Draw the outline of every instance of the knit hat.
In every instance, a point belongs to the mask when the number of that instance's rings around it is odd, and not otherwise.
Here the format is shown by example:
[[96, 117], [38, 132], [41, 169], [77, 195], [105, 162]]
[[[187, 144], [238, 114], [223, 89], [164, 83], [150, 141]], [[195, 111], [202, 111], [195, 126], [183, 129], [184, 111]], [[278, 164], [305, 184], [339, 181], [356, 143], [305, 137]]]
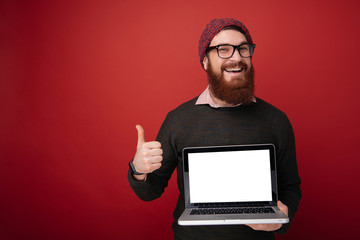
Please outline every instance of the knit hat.
[[220, 32], [223, 28], [230, 26], [236, 26], [240, 28], [245, 36], [247, 40], [250, 44], [253, 44], [252, 39], [248, 30], [245, 26], [244, 24], [237, 20], [232, 18], [224, 18], [222, 19], [214, 19], [209, 22], [206, 26], [200, 38], [198, 48], [199, 52], [200, 62], [203, 68], [204, 68], [203, 63], [203, 58], [204, 60], [206, 50], [210, 44], [215, 35]]

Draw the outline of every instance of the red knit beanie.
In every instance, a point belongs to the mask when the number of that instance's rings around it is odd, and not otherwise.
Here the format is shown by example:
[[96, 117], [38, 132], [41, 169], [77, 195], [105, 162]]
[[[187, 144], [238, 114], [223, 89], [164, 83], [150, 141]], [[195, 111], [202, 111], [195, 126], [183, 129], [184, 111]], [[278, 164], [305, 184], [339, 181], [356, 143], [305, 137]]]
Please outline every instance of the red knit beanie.
[[215, 35], [219, 32], [224, 28], [230, 26], [236, 26], [240, 28], [245, 36], [247, 40], [250, 44], [253, 44], [252, 39], [248, 30], [245, 26], [244, 24], [237, 20], [232, 18], [225, 18], [221, 19], [214, 19], [209, 22], [206, 26], [200, 38], [198, 48], [199, 52], [200, 62], [203, 68], [204, 68], [203, 64], [203, 60], [205, 56], [205, 52]]

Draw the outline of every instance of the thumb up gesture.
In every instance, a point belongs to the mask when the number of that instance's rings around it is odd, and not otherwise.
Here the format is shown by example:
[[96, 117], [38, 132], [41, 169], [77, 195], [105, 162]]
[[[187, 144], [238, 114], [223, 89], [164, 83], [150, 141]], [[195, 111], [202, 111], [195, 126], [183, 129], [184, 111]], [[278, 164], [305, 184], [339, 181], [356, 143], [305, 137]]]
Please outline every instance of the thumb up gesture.
[[161, 143], [157, 141], [146, 142], [145, 139], [144, 129], [140, 125], [136, 125], [136, 127], [138, 134], [137, 150], [133, 162], [133, 164], [137, 172], [144, 173], [144, 175], [139, 175], [133, 176], [140, 180], [144, 180], [147, 173], [150, 173], [161, 167], [161, 163], [163, 159], [162, 155], [163, 151], [161, 148]]

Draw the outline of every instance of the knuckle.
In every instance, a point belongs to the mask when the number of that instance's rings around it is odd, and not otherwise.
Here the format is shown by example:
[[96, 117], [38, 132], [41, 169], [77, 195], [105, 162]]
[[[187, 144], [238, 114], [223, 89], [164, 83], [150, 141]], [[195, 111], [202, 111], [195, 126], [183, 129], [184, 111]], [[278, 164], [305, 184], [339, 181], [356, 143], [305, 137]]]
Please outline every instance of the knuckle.
[[143, 159], [145, 164], [147, 165], [151, 163], [151, 162], [150, 158], [146, 157]]
[[147, 171], [145, 172], [151, 173], [153, 170], [151, 166], [149, 165], [147, 165], [145, 169]]
[[162, 165], [163, 164], [159, 163], [156, 165], [156, 169], [159, 169]]

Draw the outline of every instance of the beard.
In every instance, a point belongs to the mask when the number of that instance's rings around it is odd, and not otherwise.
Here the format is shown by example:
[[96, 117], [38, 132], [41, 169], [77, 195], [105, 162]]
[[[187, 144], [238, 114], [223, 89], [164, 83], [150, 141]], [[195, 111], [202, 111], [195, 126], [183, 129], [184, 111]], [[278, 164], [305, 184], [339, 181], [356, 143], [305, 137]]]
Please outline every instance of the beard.
[[[216, 73], [212, 68], [210, 63], [207, 72], [210, 92], [217, 98], [229, 104], [237, 105], [239, 104], [248, 105], [252, 103], [253, 101], [255, 87], [254, 84], [254, 69], [252, 65], [248, 69], [247, 65], [242, 62], [236, 63], [231, 62], [225, 63], [221, 66], [221, 73]], [[240, 67], [246, 72], [244, 76], [236, 77], [231, 79], [231, 82], [228, 82], [224, 79], [223, 72], [227, 68], [235, 68]]]

